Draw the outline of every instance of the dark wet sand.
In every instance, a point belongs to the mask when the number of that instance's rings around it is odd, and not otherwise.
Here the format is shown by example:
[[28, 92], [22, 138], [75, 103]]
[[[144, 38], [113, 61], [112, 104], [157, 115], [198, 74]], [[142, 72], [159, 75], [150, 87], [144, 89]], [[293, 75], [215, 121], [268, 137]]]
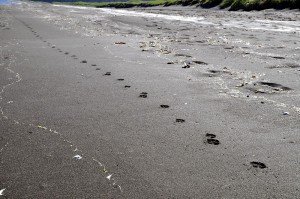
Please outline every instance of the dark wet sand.
[[271, 11], [245, 13], [185, 8], [179, 11], [179, 7], [142, 9], [130, 9], [133, 11], [192, 17], [207, 17], [202, 21], [177, 21], [151, 16], [130, 16], [118, 13], [113, 10], [81, 9], [34, 3], [24, 3], [9, 7], [1, 7], [0, 12], [0, 114], [0, 189], [4, 198], [205, 198], [300, 198], [299, 135], [300, 123], [299, 76], [299, 14], [295, 11]]

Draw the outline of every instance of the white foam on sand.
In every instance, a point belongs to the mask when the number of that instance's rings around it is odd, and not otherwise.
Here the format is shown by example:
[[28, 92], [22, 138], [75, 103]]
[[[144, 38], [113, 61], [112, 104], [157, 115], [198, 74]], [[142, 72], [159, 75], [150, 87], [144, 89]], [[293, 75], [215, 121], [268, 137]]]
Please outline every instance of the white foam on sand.
[[300, 33], [300, 22], [294, 21], [283, 21], [263, 20], [245, 21], [229, 20], [231, 21], [223, 22], [222, 24], [223, 26], [241, 28], [243, 29], [256, 30], [272, 31], [277, 32], [291, 32]]
[[99, 15], [101, 13], [118, 16], [128, 16], [137, 17], [154, 18], [158, 18], [173, 21], [186, 22], [205, 25], [211, 25], [216, 26], [221, 28], [225, 26], [225, 27], [229, 27], [242, 29], [255, 30], [269, 31], [280, 32], [291, 32], [300, 33], [300, 22], [296, 21], [289, 21], [267, 20], [251, 20], [247, 21], [243, 20], [239, 21], [238, 20], [222, 21], [222, 19], [217, 19], [213, 18], [188, 16], [176, 15], [159, 14], [143, 12], [120, 9], [102, 8], [83, 7], [79, 6], [61, 5], [52, 5], [56, 7], [60, 7], [71, 8], [72, 12], [76, 12], [75, 9], [82, 10], [94, 10], [99, 11]]
[[137, 17], [154, 18], [158, 18], [175, 21], [188, 22], [203, 24], [210, 25], [214, 25], [214, 23], [207, 21], [203, 20], [206, 18], [202, 17], [195, 17], [185, 16], [175, 15], [157, 14], [144, 12], [132, 11], [119, 9], [101, 8], [82, 7], [65, 5], [55, 5], [53, 6], [60, 7], [72, 8], [72, 12], [74, 12], [74, 9], [91, 10], [97, 10], [102, 12], [102, 13], [119, 16], [130, 16]]

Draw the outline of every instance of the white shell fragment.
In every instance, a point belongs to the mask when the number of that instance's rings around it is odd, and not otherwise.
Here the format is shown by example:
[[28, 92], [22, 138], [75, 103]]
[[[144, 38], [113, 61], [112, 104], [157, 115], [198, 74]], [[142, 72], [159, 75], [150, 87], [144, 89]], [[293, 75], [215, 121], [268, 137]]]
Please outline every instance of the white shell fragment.
[[72, 157], [78, 160], [82, 159], [82, 156], [78, 155], [74, 155], [76, 156]]
[[7, 189], [5, 188], [3, 189], [1, 189], [0, 192], [0, 196], [3, 196], [3, 192]]
[[109, 175], [106, 177], [109, 181], [111, 179], [112, 175], [112, 174]]

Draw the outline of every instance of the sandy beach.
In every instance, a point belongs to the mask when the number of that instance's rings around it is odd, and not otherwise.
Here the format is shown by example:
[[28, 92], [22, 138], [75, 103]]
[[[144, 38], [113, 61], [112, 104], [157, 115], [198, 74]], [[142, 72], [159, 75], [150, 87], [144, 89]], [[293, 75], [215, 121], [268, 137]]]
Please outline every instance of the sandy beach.
[[80, 7], [31, 2], [26, 1], [0, 6], [0, 198], [172, 198], [176, 199], [193, 198], [300, 198], [300, 188], [300, 12], [296, 10], [270, 10], [246, 12], [231, 12], [223, 10], [176, 6], [164, 7], [117, 9]]

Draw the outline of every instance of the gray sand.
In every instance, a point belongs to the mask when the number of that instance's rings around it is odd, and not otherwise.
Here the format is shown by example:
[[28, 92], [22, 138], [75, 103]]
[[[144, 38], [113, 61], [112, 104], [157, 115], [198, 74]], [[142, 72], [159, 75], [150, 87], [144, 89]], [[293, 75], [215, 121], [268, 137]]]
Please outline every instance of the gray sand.
[[140, 8], [124, 10], [83, 8], [24, 2], [0, 8], [0, 90], [0, 198], [181, 198], [300, 198], [300, 168], [299, 164], [300, 134], [300, 80], [300, 13], [296, 11], [229, 12], [216, 10], [204, 10], [192, 7]]

